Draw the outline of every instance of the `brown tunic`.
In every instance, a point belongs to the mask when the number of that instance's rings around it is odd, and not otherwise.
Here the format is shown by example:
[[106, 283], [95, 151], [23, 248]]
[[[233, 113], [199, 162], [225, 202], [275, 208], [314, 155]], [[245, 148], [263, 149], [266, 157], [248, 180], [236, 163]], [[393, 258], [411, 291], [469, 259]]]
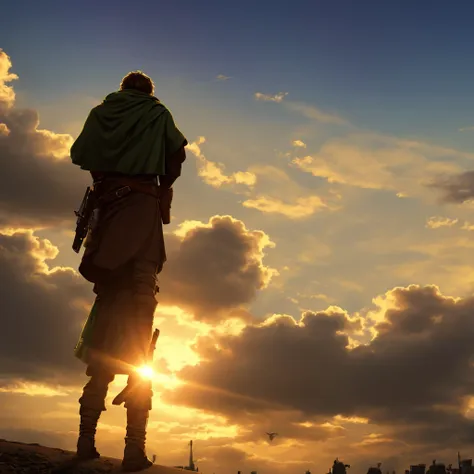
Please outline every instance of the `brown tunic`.
[[[145, 363], [152, 334], [154, 313], [156, 306], [157, 276], [162, 270], [166, 257], [160, 201], [151, 195], [133, 191], [126, 195], [100, 205], [93, 220], [92, 230], [85, 244], [85, 250], [79, 270], [84, 277], [94, 283], [94, 291], [97, 296], [95, 302], [75, 350], [76, 356], [88, 365], [88, 374], [98, 368], [116, 374], [131, 374], [135, 367]], [[181, 165], [185, 158], [184, 146], [168, 161], [168, 176], [160, 176], [160, 188], [170, 188], [181, 172]], [[116, 177], [110, 176], [102, 184], [101, 195], [121, 187]], [[153, 177], [135, 177], [138, 181], [150, 183]]]

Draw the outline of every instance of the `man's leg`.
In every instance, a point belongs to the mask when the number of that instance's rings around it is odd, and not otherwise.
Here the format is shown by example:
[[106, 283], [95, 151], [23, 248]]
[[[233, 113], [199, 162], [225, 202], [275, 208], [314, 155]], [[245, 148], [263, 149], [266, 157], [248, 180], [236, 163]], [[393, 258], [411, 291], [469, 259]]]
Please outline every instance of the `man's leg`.
[[131, 387], [125, 402], [125, 407], [127, 411], [127, 425], [126, 432], [124, 456], [122, 464], [125, 471], [132, 472], [144, 469], [151, 466], [152, 462], [147, 458], [145, 445], [146, 443], [147, 425], [150, 412], [152, 408], [152, 401], [153, 393], [151, 380], [141, 379], [133, 377], [129, 377], [128, 385]]
[[[144, 469], [151, 466], [152, 462], [147, 458], [145, 446], [146, 440], [146, 429], [149, 416], [149, 412], [152, 408], [152, 400], [153, 394], [151, 381], [136, 374], [129, 376], [128, 383], [129, 389], [124, 406], [127, 410], [127, 430], [126, 434], [124, 456], [122, 465], [125, 471], [132, 472]], [[134, 329], [135, 337], [135, 349], [142, 353], [139, 363], [146, 363], [148, 349], [152, 335], [154, 315], [157, 304], [156, 298], [157, 286], [156, 280], [157, 270], [157, 264], [153, 261], [137, 259], [133, 272], [133, 287], [135, 306], [136, 311], [135, 316], [136, 325]]]
[[77, 456], [83, 459], [89, 459], [101, 457], [95, 447], [95, 437], [98, 421], [102, 412], [106, 410], [105, 401], [109, 385], [114, 379], [114, 375], [105, 371], [101, 371], [97, 370], [87, 374], [92, 376], [83, 389], [83, 394], [79, 400], [80, 408], [80, 421], [79, 436], [77, 444]]

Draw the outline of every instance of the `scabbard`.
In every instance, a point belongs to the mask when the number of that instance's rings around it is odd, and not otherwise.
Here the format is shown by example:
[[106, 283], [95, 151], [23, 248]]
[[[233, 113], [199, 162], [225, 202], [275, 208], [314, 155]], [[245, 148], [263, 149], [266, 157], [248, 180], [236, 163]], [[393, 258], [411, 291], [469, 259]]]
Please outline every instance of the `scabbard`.
[[[149, 348], [148, 355], [148, 361], [150, 364], [153, 360], [154, 352], [156, 348], [156, 344], [160, 333], [159, 329], [155, 329], [153, 333]], [[131, 388], [131, 384], [127, 382], [127, 386], [113, 399], [112, 404], [115, 405], [120, 405], [126, 401], [127, 395]], [[130, 375], [129, 380], [130, 382]]]

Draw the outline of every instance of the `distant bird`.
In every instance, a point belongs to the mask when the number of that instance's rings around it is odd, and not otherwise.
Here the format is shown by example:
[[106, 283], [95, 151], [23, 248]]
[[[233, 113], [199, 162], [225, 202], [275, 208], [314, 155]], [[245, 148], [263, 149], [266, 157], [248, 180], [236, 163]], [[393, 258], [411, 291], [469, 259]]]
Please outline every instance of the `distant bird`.
[[275, 437], [276, 435], [277, 437], [278, 433], [272, 432], [268, 433], [270, 432], [266, 432], [266, 433], [268, 436], [270, 440], [270, 441], [274, 441], [273, 440]]

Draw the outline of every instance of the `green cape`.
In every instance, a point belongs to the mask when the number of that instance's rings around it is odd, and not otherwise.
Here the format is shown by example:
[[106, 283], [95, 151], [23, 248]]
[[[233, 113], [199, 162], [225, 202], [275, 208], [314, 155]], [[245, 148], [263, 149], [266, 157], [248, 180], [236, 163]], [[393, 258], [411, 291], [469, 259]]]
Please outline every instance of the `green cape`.
[[82, 132], [71, 147], [71, 158], [73, 163], [88, 171], [117, 172], [130, 175], [141, 174], [165, 175], [165, 157], [174, 154], [182, 145], [187, 143], [185, 138], [176, 126], [169, 110], [155, 97], [148, 94], [133, 90], [124, 90], [108, 94], [101, 104], [92, 109], [84, 125]]

